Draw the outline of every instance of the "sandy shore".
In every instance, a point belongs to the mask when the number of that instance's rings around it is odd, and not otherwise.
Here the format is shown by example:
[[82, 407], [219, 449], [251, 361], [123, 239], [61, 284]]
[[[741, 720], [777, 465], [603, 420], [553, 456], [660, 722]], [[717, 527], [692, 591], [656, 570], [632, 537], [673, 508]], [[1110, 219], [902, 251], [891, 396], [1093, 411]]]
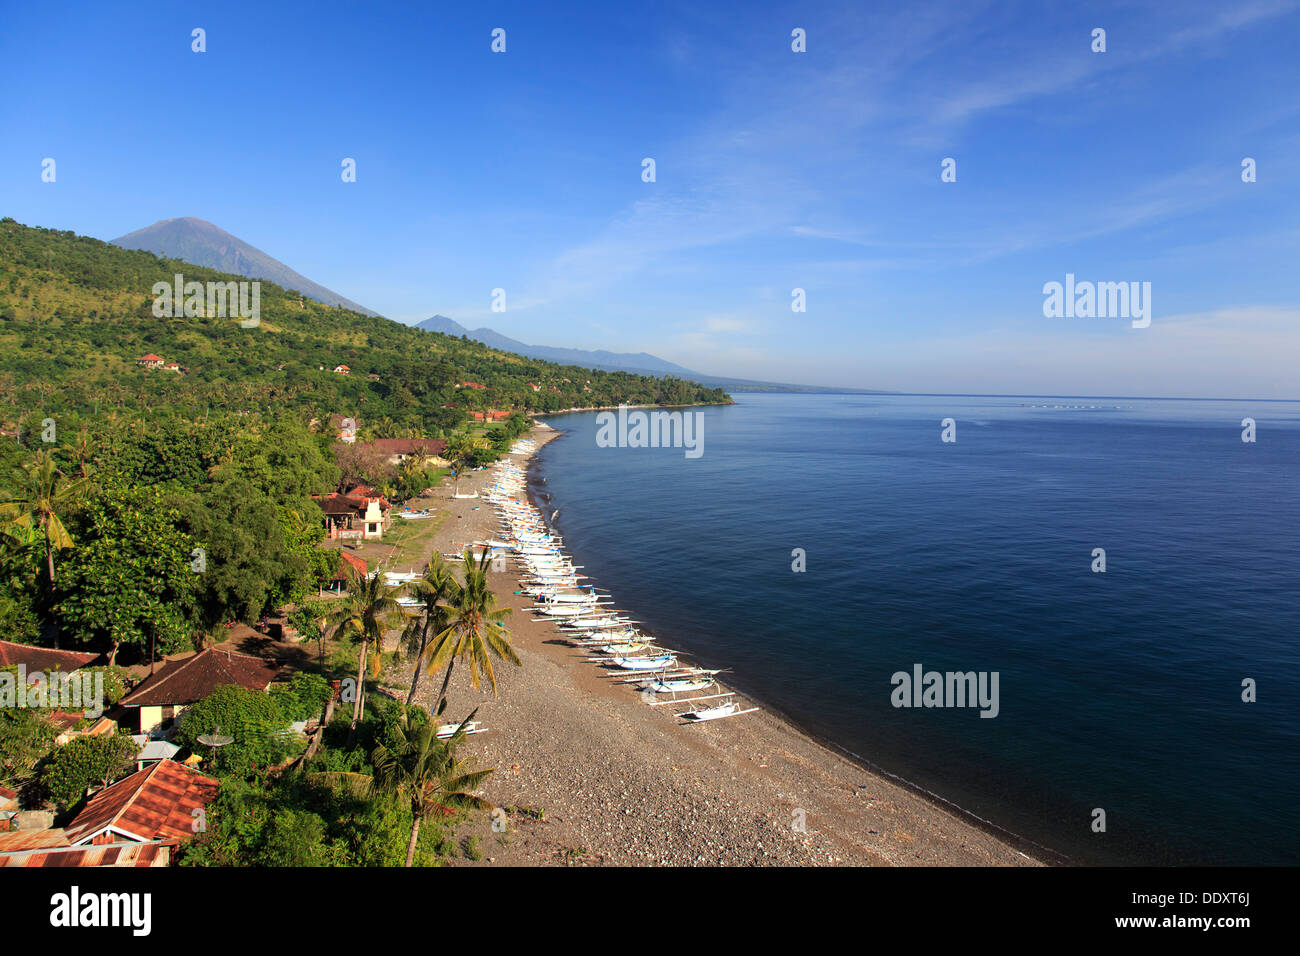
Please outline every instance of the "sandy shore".
[[[765, 711], [712, 723], [688, 724], [674, 715], [675, 707], [648, 707], [632, 688], [599, 676], [607, 671], [583, 660], [590, 654], [559, 642], [556, 628], [530, 614], [531, 598], [515, 594], [514, 571], [491, 576], [499, 601], [516, 609], [508, 622], [523, 667], [498, 666], [499, 697], [472, 689], [462, 667], [454, 672], [447, 717], [460, 719], [475, 707], [488, 732], [469, 737], [463, 754], [497, 770], [485, 783], [485, 797], [509, 810], [507, 832], [494, 832], [487, 819], [459, 836], [477, 836], [484, 861], [472, 865], [1036, 865], [1036, 861], [992, 834], [905, 787], [862, 768]], [[434, 548], [447, 553], [497, 530], [497, 517], [486, 501], [450, 498], [450, 488], [426, 503], [451, 512], [433, 539]], [[479, 472], [461, 481], [461, 492], [483, 487], [490, 472]], [[418, 700], [427, 704], [441, 680], [423, 679]], [[384, 675], [395, 692], [410, 679], [392, 667]], [[540, 428], [533, 433], [540, 445], [558, 433]]]

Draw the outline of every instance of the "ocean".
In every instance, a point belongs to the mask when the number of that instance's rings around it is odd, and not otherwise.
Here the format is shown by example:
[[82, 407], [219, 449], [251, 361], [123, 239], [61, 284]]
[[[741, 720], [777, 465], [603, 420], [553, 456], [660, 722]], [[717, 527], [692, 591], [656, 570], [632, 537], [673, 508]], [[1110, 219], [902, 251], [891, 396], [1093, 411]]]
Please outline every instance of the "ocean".
[[[601, 447], [596, 412], [546, 418], [563, 435], [542, 448], [531, 486], [576, 562], [663, 643], [730, 670], [725, 680], [822, 740], [1066, 861], [1090, 864], [1295, 864], [1300, 861], [1300, 498], [1300, 403], [1103, 398], [738, 394], [734, 406], [699, 409], [703, 453], [689, 458], [681, 448]], [[911, 674], [920, 670], [997, 675], [997, 708], [902, 706], [896, 674]], [[1255, 420], [1255, 442], [1242, 442], [1244, 418]], [[955, 441], [942, 441], [943, 419], [953, 419]]]

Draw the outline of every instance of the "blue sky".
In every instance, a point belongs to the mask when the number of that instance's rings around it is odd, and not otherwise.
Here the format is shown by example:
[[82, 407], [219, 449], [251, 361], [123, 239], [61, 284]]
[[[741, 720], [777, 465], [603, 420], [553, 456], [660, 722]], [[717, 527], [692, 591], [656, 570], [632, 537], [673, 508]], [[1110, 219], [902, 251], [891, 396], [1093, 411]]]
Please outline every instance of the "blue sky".
[[[1300, 5], [1294, 0], [1157, 3], [958, 3], [289, 4], [263, 3], [8, 4], [0, 16], [0, 52], [8, 87], [0, 103], [0, 215], [108, 239], [176, 215], [206, 218], [332, 289], [401, 322], [440, 313], [532, 343], [653, 353], [711, 374], [910, 391], [1300, 397]], [[1082, 280], [1151, 282], [1154, 319], [1144, 330], [1123, 319], [1044, 318], [1042, 286], [1069, 273]], [[57, 183], [40, 182], [42, 158], [56, 158]], [[207, 53], [190, 52], [192, 28], [207, 30]], [[357, 183], [340, 181], [342, 158], [357, 159]], [[957, 159], [957, 182], [939, 181], [944, 157]], [[1241, 182], [1242, 158], [1256, 159], [1258, 182]], [[492, 288], [506, 289], [506, 313], [490, 312]], [[506, 29], [506, 53], [489, 50], [494, 27]], [[791, 51], [793, 28], [807, 30], [807, 53]], [[790, 311], [794, 287], [806, 289], [807, 312]], [[1092, 53], [1092, 29], [1106, 29], [1106, 53]], [[657, 182], [642, 182], [642, 158], [655, 158]]]

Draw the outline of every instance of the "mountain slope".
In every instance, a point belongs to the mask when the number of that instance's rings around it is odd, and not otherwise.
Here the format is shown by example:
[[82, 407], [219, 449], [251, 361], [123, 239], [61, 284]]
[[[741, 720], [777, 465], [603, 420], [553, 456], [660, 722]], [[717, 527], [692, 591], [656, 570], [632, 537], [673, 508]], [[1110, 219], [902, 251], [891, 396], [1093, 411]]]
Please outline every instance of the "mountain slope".
[[174, 258], [223, 272], [273, 282], [285, 289], [296, 290], [306, 296], [327, 304], [370, 315], [375, 313], [308, 279], [269, 255], [207, 221], [190, 217], [163, 220], [113, 240], [111, 244], [124, 248], [148, 251], [164, 258]]
[[618, 353], [605, 350], [588, 350], [532, 345], [518, 341], [487, 328], [471, 330], [444, 316], [436, 315], [415, 326], [423, 330], [456, 336], [465, 336], [500, 350], [549, 361], [608, 370], [635, 371], [640, 374], [671, 375], [699, 380], [699, 373], [647, 353]]
[[670, 375], [696, 382], [710, 388], [722, 388], [734, 391], [767, 391], [825, 393], [843, 392], [869, 394], [880, 393], [876, 390], [785, 384], [704, 374], [673, 363], [648, 353], [619, 353], [602, 350], [588, 350], [531, 345], [515, 340], [488, 328], [470, 330], [450, 318], [435, 314], [415, 327], [423, 330], [458, 337], [463, 336], [500, 350], [539, 359], [607, 371], [623, 371], [640, 375], [659, 376]]
[[[207, 315], [158, 317], [154, 284], [170, 285], [177, 270], [201, 284], [239, 278], [57, 230], [25, 227], [8, 218], [0, 220], [0, 432], [24, 418], [56, 418], [60, 434], [73, 434], [75, 417], [96, 410], [161, 412], [167, 408], [202, 415], [207, 408], [302, 416], [323, 421], [336, 414], [387, 425], [385, 437], [408, 437], [404, 432], [435, 436], [465, 420], [467, 411], [512, 409], [545, 412], [587, 405], [725, 403], [727, 395], [684, 380], [595, 371], [502, 353], [477, 342], [429, 333], [377, 316], [365, 315], [299, 297], [266, 280], [262, 283], [259, 324], [244, 328], [237, 319]], [[184, 371], [141, 367], [138, 360], [149, 352]], [[349, 374], [332, 370], [349, 365]]]

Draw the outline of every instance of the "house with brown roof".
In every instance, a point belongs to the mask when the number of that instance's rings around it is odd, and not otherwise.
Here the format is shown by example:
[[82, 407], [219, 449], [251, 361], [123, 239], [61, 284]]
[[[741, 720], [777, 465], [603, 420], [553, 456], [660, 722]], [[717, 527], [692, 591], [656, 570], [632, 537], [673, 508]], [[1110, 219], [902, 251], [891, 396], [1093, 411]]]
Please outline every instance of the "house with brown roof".
[[0, 640], [0, 667], [18, 666], [23, 665], [29, 673], [36, 671], [70, 673], [83, 667], [107, 663], [104, 653], [94, 653], [52, 649]]
[[336, 374], [340, 374], [345, 375], [350, 374], [351, 368], [345, 364], [338, 364], [332, 371]]
[[82, 810], [64, 829], [70, 846], [78, 846], [159, 841], [174, 844], [187, 840], [196, 833], [197, 810], [201, 810], [218, 794], [218, 781], [172, 760], [161, 760], [115, 783], [93, 795]]
[[368, 488], [362, 486], [346, 493], [333, 493], [323, 496], [312, 496], [323, 513], [323, 520], [330, 539], [379, 539], [390, 525], [390, 505], [388, 501]]
[[263, 658], [229, 651], [209, 648], [194, 655], [164, 662], [155, 672], [120, 700], [119, 704], [126, 709], [127, 719], [140, 733], [157, 732], [179, 717], [188, 706], [206, 697], [221, 686], [238, 685], [251, 690], [265, 691], [279, 672], [278, 665]]
[[448, 463], [441, 457], [446, 448], [447, 442], [442, 439], [384, 439], [375, 440], [363, 447], [386, 457], [388, 464], [397, 465], [411, 458], [416, 458], [424, 464], [442, 467]]
[[144, 368], [153, 369], [162, 367], [165, 360], [161, 357], [152, 353], [147, 353], [136, 360], [137, 365]]

